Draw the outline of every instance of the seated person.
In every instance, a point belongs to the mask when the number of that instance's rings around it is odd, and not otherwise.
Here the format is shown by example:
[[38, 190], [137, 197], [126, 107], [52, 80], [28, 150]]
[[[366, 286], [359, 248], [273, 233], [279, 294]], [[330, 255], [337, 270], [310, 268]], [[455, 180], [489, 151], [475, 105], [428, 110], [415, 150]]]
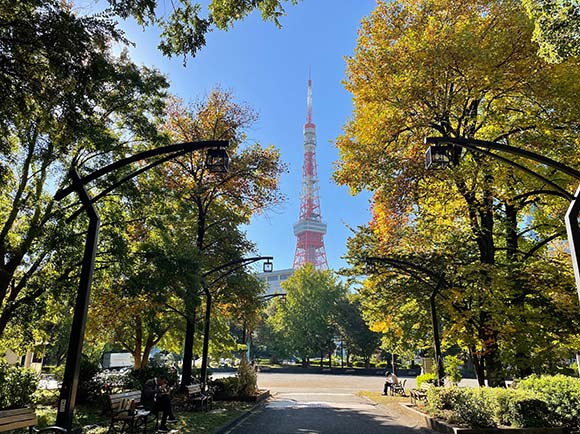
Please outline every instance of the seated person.
[[147, 408], [156, 413], [162, 412], [161, 422], [158, 431], [167, 432], [168, 430], [166, 423], [171, 423], [176, 421], [173, 414], [172, 409], [170, 394], [167, 377], [162, 375], [155, 378], [150, 379], [145, 382], [141, 400], [142, 404]]
[[389, 388], [392, 392], [394, 385], [399, 384], [399, 380], [397, 376], [390, 371], [387, 371], [385, 380], [383, 394], [381, 395], [387, 395]]

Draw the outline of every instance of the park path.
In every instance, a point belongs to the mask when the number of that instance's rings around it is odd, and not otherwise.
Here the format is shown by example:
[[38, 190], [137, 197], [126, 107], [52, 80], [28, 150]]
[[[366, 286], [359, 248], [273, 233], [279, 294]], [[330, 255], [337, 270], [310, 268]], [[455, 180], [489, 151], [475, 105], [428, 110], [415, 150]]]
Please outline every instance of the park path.
[[384, 381], [382, 377], [368, 377], [337, 375], [297, 374], [282, 374], [260, 373], [257, 380], [260, 388], [270, 390], [273, 396], [266, 404], [254, 411], [251, 415], [229, 430], [227, 434], [377, 434], [430, 434], [434, 432], [420, 427], [413, 419], [398, 411], [396, 404], [391, 407], [377, 405], [363, 397], [355, 395], [360, 390], [380, 391]]

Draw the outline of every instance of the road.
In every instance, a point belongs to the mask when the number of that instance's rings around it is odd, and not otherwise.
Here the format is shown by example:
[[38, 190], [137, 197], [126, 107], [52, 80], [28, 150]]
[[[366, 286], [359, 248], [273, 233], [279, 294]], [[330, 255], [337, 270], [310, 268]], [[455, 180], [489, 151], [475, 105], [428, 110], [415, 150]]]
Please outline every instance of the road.
[[257, 409], [247, 418], [229, 430], [227, 434], [377, 434], [430, 434], [434, 431], [419, 427], [415, 420], [399, 410], [397, 404], [386, 406], [380, 406], [356, 394], [361, 390], [372, 391], [382, 391], [383, 377], [306, 374], [283, 374], [261, 373], [257, 376], [260, 389], [269, 389], [274, 396], [262, 407]]

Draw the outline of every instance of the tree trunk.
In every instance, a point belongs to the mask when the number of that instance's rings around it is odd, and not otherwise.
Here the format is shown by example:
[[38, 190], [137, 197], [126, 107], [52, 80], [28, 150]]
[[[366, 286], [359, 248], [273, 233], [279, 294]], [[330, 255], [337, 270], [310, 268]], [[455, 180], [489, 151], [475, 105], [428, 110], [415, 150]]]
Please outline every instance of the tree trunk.
[[472, 361], [476, 372], [476, 376], [479, 386], [481, 387], [485, 386], [485, 371], [483, 363], [484, 363], [483, 358], [480, 358], [475, 347], [476, 346], [469, 346], [469, 351], [470, 357]]
[[192, 378], [193, 347], [194, 343], [195, 329], [195, 309], [194, 311], [194, 318], [186, 318], [186, 331], [184, 345], [184, 349], [182, 371], [182, 376], [180, 386], [180, 390], [185, 390], [186, 386], [191, 384]]
[[142, 345], [142, 337], [143, 331], [142, 326], [142, 322], [140, 317], [135, 316], [134, 319], [136, 328], [136, 332], [134, 346], [133, 350], [134, 364], [135, 369], [140, 369], [142, 366], [142, 355], [141, 351]]

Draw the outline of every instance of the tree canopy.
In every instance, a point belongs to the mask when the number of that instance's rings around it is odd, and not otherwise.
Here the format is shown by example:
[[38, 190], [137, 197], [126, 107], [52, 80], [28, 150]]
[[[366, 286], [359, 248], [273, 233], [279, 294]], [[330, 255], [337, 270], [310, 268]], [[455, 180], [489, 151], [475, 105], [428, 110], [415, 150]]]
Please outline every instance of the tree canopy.
[[[498, 141], [540, 153], [578, 167], [578, 106], [571, 97], [578, 92], [578, 59], [572, 58], [558, 64], [550, 64], [537, 55], [537, 45], [532, 41], [533, 25], [519, 1], [404, 0], [378, 3], [371, 16], [363, 20], [354, 57], [347, 59], [346, 88], [353, 93], [354, 113], [337, 142], [341, 157], [335, 176], [338, 182], [350, 186], [353, 191], [368, 189], [373, 191], [373, 219], [368, 228], [361, 228], [350, 251], [354, 264], [366, 255], [413, 258], [420, 264], [433, 264], [434, 271], [446, 274], [451, 286], [442, 303], [449, 308], [446, 326], [453, 341], [469, 351], [475, 362], [481, 382], [486, 377], [491, 384], [500, 384], [503, 377], [503, 354], [512, 354], [524, 370], [523, 354], [515, 355], [508, 343], [515, 333], [532, 340], [529, 325], [542, 316], [544, 327], [567, 310], [572, 302], [577, 310], [569, 266], [557, 285], [536, 285], [539, 269], [552, 278], [556, 268], [567, 260], [554, 241], [563, 236], [562, 219], [568, 203], [536, 179], [494, 159], [453, 148], [451, 169], [435, 173], [424, 171], [425, 136], [445, 136]], [[573, 192], [575, 180], [552, 173], [547, 167], [517, 160]], [[421, 298], [413, 292], [417, 284], [391, 275], [391, 285], [402, 290], [421, 305]], [[562, 343], [575, 333], [575, 324], [568, 311], [569, 327], [551, 329]], [[551, 307], [546, 311], [533, 300], [542, 299]], [[368, 282], [380, 295], [383, 287]]]

